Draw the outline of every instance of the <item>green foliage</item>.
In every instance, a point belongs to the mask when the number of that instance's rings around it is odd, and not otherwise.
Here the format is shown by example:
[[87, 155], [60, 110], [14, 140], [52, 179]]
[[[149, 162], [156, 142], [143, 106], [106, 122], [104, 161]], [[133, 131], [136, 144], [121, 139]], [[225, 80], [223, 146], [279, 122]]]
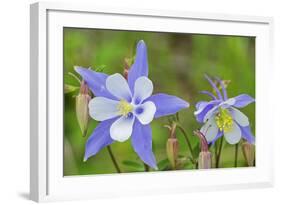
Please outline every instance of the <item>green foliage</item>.
[[144, 168], [144, 164], [141, 164], [137, 162], [128, 160], [124, 160], [122, 163], [124, 164], [122, 165], [128, 166], [126, 167], [132, 168], [133, 171], [142, 171], [146, 170]]
[[161, 171], [168, 170], [170, 167], [170, 163], [168, 159], [166, 158], [164, 159], [160, 161], [159, 161], [157, 165], [159, 170]]
[[[87, 139], [93, 131], [97, 124], [94, 120], [90, 120], [87, 137], [82, 139], [75, 113], [75, 99], [71, 96], [79, 85], [77, 80], [67, 74], [70, 72], [75, 73], [74, 66], [78, 65], [88, 68], [97, 69], [108, 74], [123, 73], [125, 58], [132, 59], [135, 54], [135, 46], [137, 41], [143, 39], [146, 43], [148, 48], [149, 76], [154, 85], [154, 93], [161, 92], [181, 97], [191, 104], [190, 108], [180, 112], [180, 120], [187, 133], [191, 133], [202, 126], [196, 122], [193, 114], [195, 110], [195, 102], [210, 99], [198, 92], [202, 90], [213, 91], [203, 75], [218, 76], [225, 80], [232, 80], [227, 89], [229, 97], [244, 93], [255, 97], [255, 39], [250, 37], [207, 35], [143, 32], [135, 32], [69, 28], [64, 28], [64, 81], [67, 88], [64, 97], [64, 175], [104, 174], [116, 172], [106, 148], [102, 150], [96, 155], [83, 162], [85, 144]], [[129, 140], [124, 143], [113, 143], [111, 148], [122, 171], [128, 172], [145, 170], [143, 164], [131, 146], [131, 141]], [[166, 142], [169, 132], [162, 126], [167, 123], [167, 117], [154, 120], [151, 124], [153, 136], [153, 148], [158, 164], [159, 170], [169, 169], [166, 157]], [[222, 154], [220, 163], [222, 167], [233, 167], [234, 146], [225, 145]], [[253, 133], [255, 133], [255, 103], [240, 110], [249, 117]], [[190, 154], [185, 139], [177, 132], [180, 148], [179, 154], [188, 158]], [[199, 152], [198, 138], [189, 134], [189, 138], [197, 156]], [[245, 166], [245, 161], [242, 153], [238, 153], [238, 166]], [[183, 169], [195, 169], [189, 159]]]
[[64, 93], [66, 94], [71, 93], [75, 91], [79, 90], [79, 88], [80, 87], [67, 84], [64, 84]]

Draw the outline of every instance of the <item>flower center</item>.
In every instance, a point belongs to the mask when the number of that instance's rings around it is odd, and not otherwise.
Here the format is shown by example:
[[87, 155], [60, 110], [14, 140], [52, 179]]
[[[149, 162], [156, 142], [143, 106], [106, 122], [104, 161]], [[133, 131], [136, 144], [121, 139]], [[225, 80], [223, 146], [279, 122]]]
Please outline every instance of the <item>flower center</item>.
[[131, 112], [133, 111], [133, 105], [132, 105], [125, 100], [121, 100], [117, 106], [117, 108], [120, 114], [124, 116], [126, 116]]
[[231, 130], [232, 130], [233, 125], [233, 121], [232, 117], [227, 109], [220, 108], [219, 113], [216, 115], [215, 120], [217, 125], [221, 132], [222, 131], [227, 132]]

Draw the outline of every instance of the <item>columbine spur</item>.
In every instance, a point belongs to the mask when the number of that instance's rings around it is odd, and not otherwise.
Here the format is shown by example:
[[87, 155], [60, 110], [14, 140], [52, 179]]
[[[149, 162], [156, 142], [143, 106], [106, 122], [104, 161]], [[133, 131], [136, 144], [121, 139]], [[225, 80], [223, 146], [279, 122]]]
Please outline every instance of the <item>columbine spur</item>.
[[116, 141], [123, 142], [131, 137], [132, 146], [142, 161], [151, 167], [157, 169], [156, 161], [152, 149], [152, 131], [149, 124], [154, 118], [174, 114], [180, 110], [189, 106], [187, 102], [177, 97], [161, 93], [152, 95], [153, 89], [153, 83], [148, 77], [148, 66], [146, 46], [144, 41], [139, 41], [137, 45], [137, 49], [135, 61], [129, 70], [128, 75], [128, 80], [118, 73], [109, 76], [103, 73], [97, 72], [79, 67], [76, 67], [76, 71], [81, 75], [95, 96], [89, 103], [89, 111], [90, 115], [94, 120], [101, 121], [89, 138], [86, 144], [84, 160], [96, 154], [104, 147]]
[[210, 96], [213, 99], [209, 102], [205, 101], [201, 101], [196, 104], [196, 109], [197, 109], [194, 113], [198, 122], [204, 123], [200, 131], [204, 134], [209, 144], [210, 143], [214, 143], [216, 140], [224, 135], [225, 139], [230, 144], [235, 144], [240, 141], [241, 137], [248, 141], [249, 143], [254, 144], [254, 137], [251, 132], [248, 117], [236, 108], [242, 108], [255, 101], [253, 98], [246, 94], [242, 94], [232, 98], [228, 98], [225, 86], [221, 80], [217, 78], [218, 83], [219, 83], [222, 90], [223, 96], [213, 81], [206, 75], [205, 77], [209, 82], [215, 91], [217, 96], [213, 95], [211, 92], [205, 91], [201, 92]]

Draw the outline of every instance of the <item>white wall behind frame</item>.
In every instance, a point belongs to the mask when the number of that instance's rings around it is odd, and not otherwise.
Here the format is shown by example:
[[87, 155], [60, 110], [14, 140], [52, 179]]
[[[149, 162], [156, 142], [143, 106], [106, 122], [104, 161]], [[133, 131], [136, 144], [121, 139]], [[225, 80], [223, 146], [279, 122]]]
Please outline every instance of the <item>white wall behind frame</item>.
[[[0, 204], [33, 204], [33, 202], [26, 200], [29, 186], [29, 122], [28, 118], [29, 96], [29, 40], [29, 3], [35, 2], [28, 0], [13, 0], [2, 2], [0, 15], [1, 29], [0, 37], [1, 75], [0, 87], [2, 88], [0, 105], [1, 121], [1, 143], [0, 156], [1, 160], [0, 179]], [[276, 149], [276, 157], [276, 187], [271, 189], [241, 190], [222, 192], [194, 193], [176, 195], [148, 196], [144, 197], [115, 199], [91, 201], [59, 203], [54, 204], [111, 204], [184, 204], [223, 204], [236, 205], [241, 203], [246, 204], [280, 204], [281, 181], [280, 177], [281, 170], [280, 163], [281, 149]], [[279, 1], [273, 0], [266, 0], [256, 1], [246, 0], [226, 1], [222, 0], [204, 1], [196, 0], [198, 1], [175, 0], [171, 1], [151, 0], [134, 1], [130, 0], [105, 0], [96, 2], [101, 5], [115, 7], [124, 7], [177, 10], [207, 11], [238, 14], [257, 15], [267, 15], [275, 17], [275, 45], [274, 49], [277, 54], [281, 54], [281, 40], [277, 37], [281, 35], [281, 17]], [[278, 130], [281, 111], [279, 107], [280, 97], [280, 91], [276, 90], [273, 108], [276, 114], [272, 117], [271, 121], [275, 120], [275, 132], [278, 133]], [[281, 87], [281, 83], [280, 78], [281, 74], [280, 69], [275, 69], [273, 81], [277, 89]], [[276, 55], [275, 64], [275, 68], [281, 68], [281, 58]], [[281, 146], [281, 138], [276, 138], [276, 148]], [[18, 159], [18, 163], [14, 164], [14, 159]], [[21, 109], [13, 110], [20, 105]]]

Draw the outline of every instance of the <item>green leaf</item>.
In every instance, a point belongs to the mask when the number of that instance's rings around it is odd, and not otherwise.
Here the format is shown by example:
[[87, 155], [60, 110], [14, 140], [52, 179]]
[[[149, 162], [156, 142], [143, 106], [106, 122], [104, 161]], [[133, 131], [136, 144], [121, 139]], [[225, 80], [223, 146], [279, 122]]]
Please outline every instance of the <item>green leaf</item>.
[[159, 162], [158, 163], [157, 165], [159, 170], [161, 171], [166, 170], [169, 168], [170, 164], [168, 159], [166, 158], [164, 159]]
[[79, 88], [78, 86], [74, 86], [69, 84], [64, 84], [64, 92], [65, 94], [73, 92], [80, 89]]
[[182, 168], [188, 163], [191, 161], [189, 157], [181, 156], [179, 156], [177, 160], [177, 164], [178, 168]]
[[192, 162], [191, 161], [187, 161], [187, 162], [183, 164], [183, 168], [186, 169], [194, 169], [194, 166]]
[[122, 163], [122, 164], [131, 168], [133, 168], [137, 171], [144, 171], [144, 167], [143, 164], [140, 164], [136, 162], [128, 160], [124, 160]]
[[198, 158], [200, 151], [200, 143], [199, 142], [197, 143], [196, 144], [193, 148], [193, 152], [194, 156]]

